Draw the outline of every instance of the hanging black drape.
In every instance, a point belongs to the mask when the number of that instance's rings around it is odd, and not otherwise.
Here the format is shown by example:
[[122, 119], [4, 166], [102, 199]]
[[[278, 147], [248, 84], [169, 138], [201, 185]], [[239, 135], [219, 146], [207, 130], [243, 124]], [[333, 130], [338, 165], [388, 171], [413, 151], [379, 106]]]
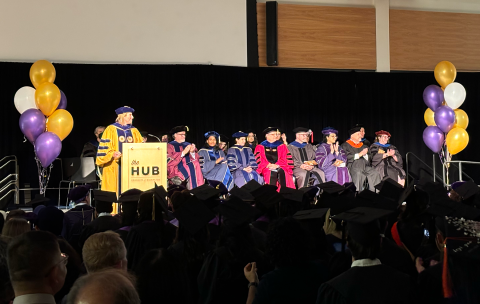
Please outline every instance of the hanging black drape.
[[[426, 107], [422, 99], [423, 90], [428, 85], [436, 83], [432, 72], [375, 73], [369, 72], [301, 70], [269, 68], [253, 68], [189, 65], [119, 65], [55, 64], [57, 75], [55, 83], [66, 94], [68, 101], [67, 109], [75, 119], [72, 133], [63, 142], [63, 149], [60, 157], [78, 157], [85, 142], [92, 139], [95, 126], [112, 124], [116, 116], [114, 111], [117, 107], [128, 105], [136, 109], [134, 125], [138, 128], [159, 136], [170, 130], [174, 126], [184, 124], [191, 128], [187, 140], [203, 146], [203, 133], [214, 130], [227, 136], [238, 130], [255, 129], [260, 141], [264, 139], [260, 131], [269, 126], [277, 126], [287, 133], [288, 141], [294, 140], [291, 130], [298, 126], [310, 127], [314, 132], [316, 140], [321, 140], [321, 129], [329, 125], [340, 130], [339, 141], [347, 139], [347, 130], [357, 123], [365, 124], [367, 136], [373, 137], [375, 131], [382, 129], [392, 133], [391, 142], [398, 147], [403, 155], [411, 151], [431, 165], [432, 154], [423, 143], [422, 134], [425, 127], [423, 116]], [[2, 130], [0, 157], [13, 154], [19, 156], [21, 181], [35, 184], [35, 170], [32, 144], [23, 142], [23, 136], [18, 127], [19, 114], [14, 107], [13, 98], [16, 91], [23, 86], [31, 86], [29, 78], [30, 63], [0, 63], [0, 100], [3, 104], [0, 123]], [[479, 146], [475, 140], [479, 124], [475, 118], [480, 100], [480, 73], [459, 73], [456, 80], [465, 86], [468, 98], [462, 107], [470, 117], [470, 124], [467, 130], [470, 135], [470, 144], [457, 158], [465, 160], [480, 160], [476, 152]], [[465, 166], [465, 170], [473, 177], [477, 168]]]

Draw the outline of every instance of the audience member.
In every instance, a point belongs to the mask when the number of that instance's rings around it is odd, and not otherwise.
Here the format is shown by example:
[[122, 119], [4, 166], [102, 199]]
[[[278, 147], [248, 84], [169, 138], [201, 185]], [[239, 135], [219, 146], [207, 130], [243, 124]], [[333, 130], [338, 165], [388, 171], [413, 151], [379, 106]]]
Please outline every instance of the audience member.
[[[7, 261], [7, 246], [8, 244], [4, 241], [0, 239], [0, 304], [10, 304], [13, 300], [15, 296], [10, 280], [9, 271]], [[4, 217], [1, 214], [0, 217]]]
[[133, 280], [125, 271], [121, 271], [117, 269], [109, 269], [98, 272], [94, 272], [82, 277], [77, 280], [68, 296], [67, 303], [70, 304], [95, 304], [99, 303], [106, 304], [141, 304], [140, 299], [134, 285]]
[[18, 236], [31, 230], [28, 221], [22, 218], [10, 218], [5, 224], [2, 230], [2, 237], [6, 242], [10, 242], [11, 239]]
[[127, 252], [123, 241], [116, 232], [108, 231], [94, 234], [88, 238], [83, 247], [82, 252], [85, 267], [89, 274], [90, 273], [97, 272], [109, 268], [114, 268], [127, 270], [127, 260], [126, 256]]
[[74, 207], [65, 213], [62, 235], [72, 246], [78, 250], [78, 243], [83, 227], [93, 221], [94, 215], [94, 208], [90, 206], [90, 196], [89, 194], [91, 186], [87, 184], [85, 185], [77, 186], [70, 191], [68, 195], [68, 200], [74, 202]]
[[63, 286], [67, 270], [65, 265], [68, 261], [68, 256], [61, 252], [58, 243], [57, 239], [52, 233], [41, 231], [29, 231], [13, 239], [9, 244], [7, 251], [7, 258], [11, 281], [15, 294], [15, 298], [14, 303], [55, 303], [54, 296]]
[[105, 128], [104, 126], [97, 126], [94, 131], [95, 139], [93, 139], [86, 143], [85, 144], [81, 154], [81, 157], [96, 157], [97, 152], [101, 138], [101, 134], [104, 132]]
[[24, 218], [26, 214], [25, 210], [17, 209], [16, 210], [12, 210], [9, 212], [8, 213], [5, 220], [6, 222], [13, 218]]

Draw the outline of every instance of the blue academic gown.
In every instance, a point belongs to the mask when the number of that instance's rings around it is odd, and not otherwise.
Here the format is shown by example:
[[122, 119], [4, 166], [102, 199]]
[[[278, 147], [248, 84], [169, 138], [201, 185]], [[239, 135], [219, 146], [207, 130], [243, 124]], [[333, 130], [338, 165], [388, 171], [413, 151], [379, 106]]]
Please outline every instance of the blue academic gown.
[[[265, 183], [262, 176], [261, 176], [255, 171], [258, 167], [254, 156], [251, 148], [238, 145], [235, 145], [229, 149], [227, 153], [227, 163], [230, 170], [233, 175], [234, 182], [237, 187], [241, 187], [251, 180], [254, 180], [261, 184]], [[247, 167], [250, 166], [253, 170], [249, 173], [243, 170], [243, 169]]]
[[[227, 160], [224, 153], [221, 149], [216, 150], [212, 148], [204, 148], [200, 149], [198, 153], [200, 157], [200, 166], [204, 177], [208, 180], [213, 180], [221, 182], [225, 185], [228, 190], [231, 190], [233, 187], [233, 178], [227, 165]], [[216, 159], [223, 157], [224, 160], [217, 164]]]

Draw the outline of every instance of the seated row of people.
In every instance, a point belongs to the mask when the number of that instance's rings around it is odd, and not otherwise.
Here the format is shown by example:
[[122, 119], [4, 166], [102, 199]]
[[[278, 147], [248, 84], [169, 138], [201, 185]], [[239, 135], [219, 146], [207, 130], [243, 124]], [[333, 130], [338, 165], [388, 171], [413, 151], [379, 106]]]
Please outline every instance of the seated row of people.
[[391, 178], [403, 186], [405, 178], [402, 158], [397, 148], [389, 143], [391, 134], [383, 130], [376, 132], [376, 140], [370, 147], [364, 139], [364, 128], [358, 125], [349, 130], [350, 139], [340, 145], [337, 140], [339, 132], [330, 126], [322, 130], [323, 140], [318, 146], [308, 142], [312, 133], [310, 129], [302, 127], [293, 129], [296, 140], [287, 145], [285, 138], [281, 138], [278, 128], [270, 127], [262, 131], [266, 139], [252, 148], [252, 140], [247, 140], [251, 133], [237, 132], [232, 135], [236, 143], [225, 153], [218, 145], [221, 140], [219, 133], [212, 131], [205, 133], [205, 144], [199, 151], [193, 144], [184, 141], [189, 127], [179, 126], [171, 130], [173, 140], [168, 145], [168, 179], [171, 184], [187, 183], [187, 188], [192, 189], [202, 185], [205, 179], [222, 182], [229, 191], [234, 185], [241, 187], [251, 180], [277, 186], [278, 190], [283, 187], [300, 188], [325, 182], [333, 181], [342, 185], [352, 181], [359, 192], [363, 189], [366, 179], [371, 192], [384, 178]]

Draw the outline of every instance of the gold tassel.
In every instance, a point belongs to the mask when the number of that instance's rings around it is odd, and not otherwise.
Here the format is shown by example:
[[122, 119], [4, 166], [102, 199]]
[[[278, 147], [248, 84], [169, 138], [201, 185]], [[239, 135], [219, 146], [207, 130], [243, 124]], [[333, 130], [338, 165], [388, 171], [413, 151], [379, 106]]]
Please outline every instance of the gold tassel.
[[189, 130], [188, 126], [185, 126], [187, 132], [189, 132]]

